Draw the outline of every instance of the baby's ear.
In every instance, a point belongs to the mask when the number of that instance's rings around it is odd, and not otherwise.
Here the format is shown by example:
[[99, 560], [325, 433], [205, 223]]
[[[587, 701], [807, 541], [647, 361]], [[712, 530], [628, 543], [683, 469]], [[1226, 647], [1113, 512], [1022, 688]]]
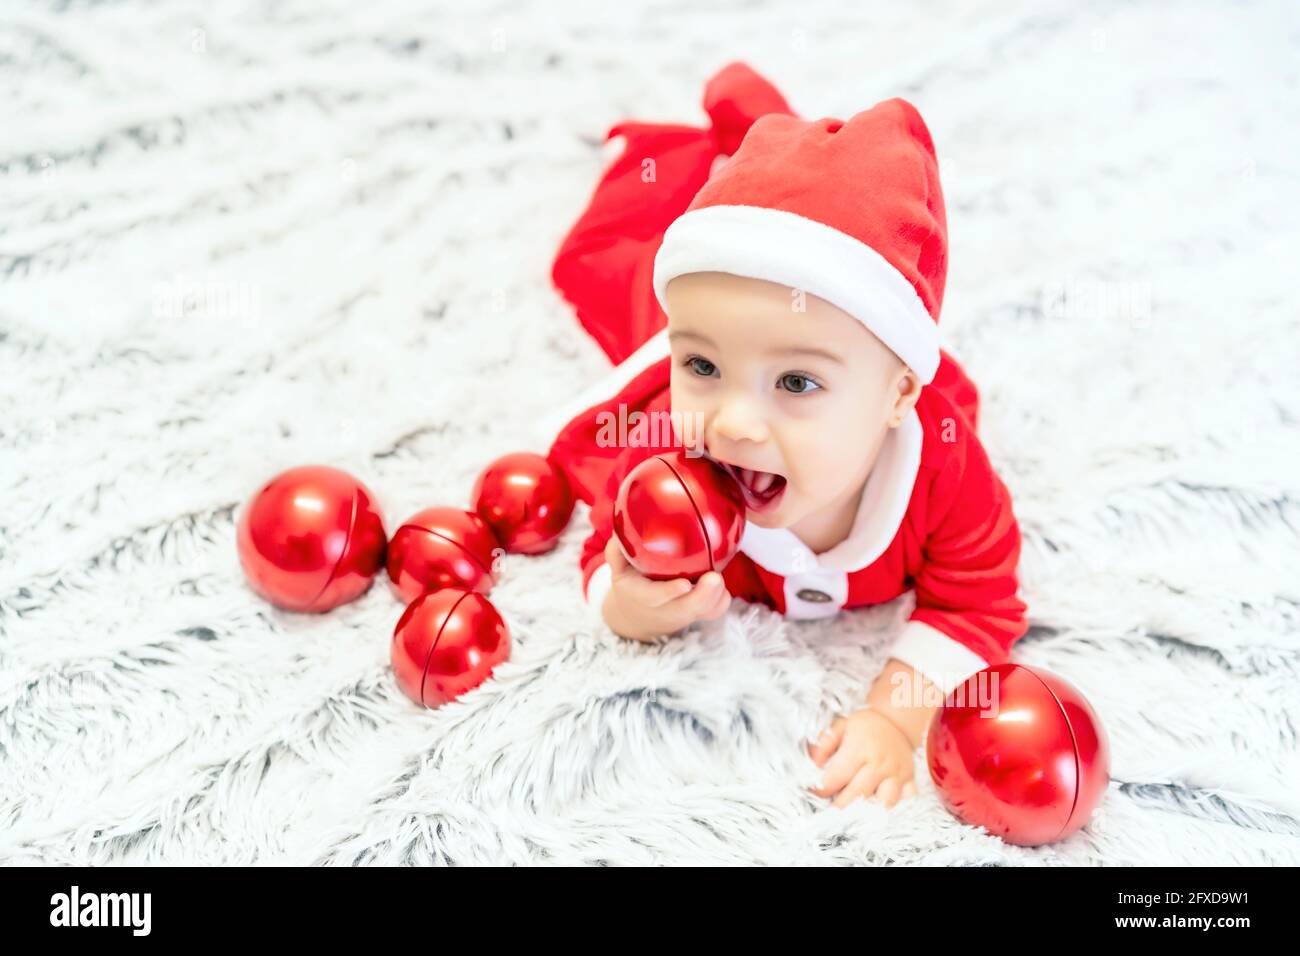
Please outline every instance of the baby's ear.
[[919, 376], [904, 362], [900, 360], [896, 372], [900, 394], [914, 397], [919, 396], [920, 386]]
[[921, 388], [919, 376], [905, 363], [900, 361], [896, 372], [897, 378], [898, 395], [895, 400], [890, 419], [890, 427], [896, 427], [901, 424], [906, 415], [916, 404], [919, 399]]

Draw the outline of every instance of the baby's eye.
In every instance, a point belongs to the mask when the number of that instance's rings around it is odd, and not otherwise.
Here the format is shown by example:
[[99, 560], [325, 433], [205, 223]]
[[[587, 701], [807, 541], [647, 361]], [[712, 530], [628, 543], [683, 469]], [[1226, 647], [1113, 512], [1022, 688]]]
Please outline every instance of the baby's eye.
[[711, 377], [717, 367], [706, 359], [696, 356], [688, 359], [685, 364], [692, 369], [695, 373], [704, 377]]
[[781, 377], [782, 387], [793, 393], [798, 394], [820, 389], [820, 385], [807, 376], [796, 373], [787, 373]]

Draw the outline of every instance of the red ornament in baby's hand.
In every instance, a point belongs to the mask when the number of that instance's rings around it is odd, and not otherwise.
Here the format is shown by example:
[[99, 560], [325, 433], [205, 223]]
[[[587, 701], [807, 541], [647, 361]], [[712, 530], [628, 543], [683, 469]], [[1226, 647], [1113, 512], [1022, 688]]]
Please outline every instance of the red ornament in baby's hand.
[[279, 607], [295, 611], [323, 612], [353, 600], [368, 590], [374, 575], [383, 564], [386, 541], [382, 518], [372, 494], [359, 481], [344, 471], [326, 466], [302, 466], [285, 471], [268, 481], [245, 506], [237, 530], [238, 555], [247, 579], [257, 593]]
[[574, 499], [568, 480], [545, 456], [522, 452], [505, 455], [490, 464], [478, 478], [471, 495], [472, 506], [494, 531], [507, 552], [533, 555], [544, 553], [554, 547], [572, 515]]
[[745, 524], [745, 503], [740, 487], [731, 475], [707, 458], [678, 451], [652, 455], [629, 472], [620, 487], [613, 511], [613, 530], [630, 564], [648, 578], [660, 580], [685, 577], [693, 581], [712, 569], [720, 572], [738, 551]]
[[393, 536], [388, 548], [387, 570], [394, 593], [405, 602], [411, 602], [423, 592], [445, 587], [461, 587], [487, 594], [496, 582], [494, 565], [500, 543], [492, 531], [478, 514], [453, 507], [435, 507], [421, 511], [407, 520]]
[[1109, 743], [1102, 723], [1082, 693], [1069, 682], [1041, 669], [1006, 663], [982, 669], [956, 688], [930, 724], [926, 746], [928, 768], [944, 804], [955, 815], [969, 824], [980, 826], [1011, 844], [1031, 846], [1062, 840], [1084, 825], [1103, 797], [1109, 782]]
[[448, 587], [422, 594], [409, 605], [396, 625], [391, 646], [391, 658], [394, 674], [403, 692], [415, 702], [428, 707], [436, 707], [476, 687], [486, 679], [497, 664], [509, 657], [511, 642], [507, 626], [491, 602], [482, 594], [462, 588]]

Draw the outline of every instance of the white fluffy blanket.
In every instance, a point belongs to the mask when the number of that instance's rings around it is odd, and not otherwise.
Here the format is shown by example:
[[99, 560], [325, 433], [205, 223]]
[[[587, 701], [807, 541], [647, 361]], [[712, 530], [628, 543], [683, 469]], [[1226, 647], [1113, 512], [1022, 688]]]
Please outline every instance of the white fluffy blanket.
[[[13, 5], [0, 27], [5, 96], [0, 195], [0, 863], [1099, 864], [1300, 863], [1300, 590], [1300, 329], [1295, 296], [1300, 129], [1290, 4], [943, 3], [866, 6], [827, 0], [705, 8], [592, 4], [409, 4], [348, 0], [213, 4], [207, 2]], [[352, 470], [377, 492], [390, 525], [429, 504], [464, 504], [476, 472], [496, 455], [529, 446], [530, 423], [606, 371], [607, 362], [549, 286], [548, 263], [609, 157], [599, 138], [622, 118], [699, 122], [703, 80], [735, 57], [766, 73], [804, 115], [845, 115], [896, 94], [918, 104], [937, 139], [953, 242], [942, 335], [983, 391], [982, 436], [1015, 497], [1025, 536], [1022, 577], [1033, 625], [1015, 655], [1075, 681], [1103, 715], [1113, 746], [1113, 783], [1091, 827], [1057, 847], [1016, 849], [947, 815], [917, 754], [920, 795], [888, 811], [874, 800], [837, 811], [804, 789], [818, 778], [802, 742], [862, 696], [911, 600], [804, 625], [738, 603], [728, 618], [656, 647], [624, 642], [585, 623], [576, 562], [586, 510], [548, 557], [510, 557], [494, 599], [514, 630], [515, 654], [484, 687], [435, 713], [415, 709], [393, 684], [387, 645], [400, 608], [384, 585], [325, 617], [278, 613], [245, 588], [235, 556], [234, 521], [247, 494], [280, 468], [320, 460]]]

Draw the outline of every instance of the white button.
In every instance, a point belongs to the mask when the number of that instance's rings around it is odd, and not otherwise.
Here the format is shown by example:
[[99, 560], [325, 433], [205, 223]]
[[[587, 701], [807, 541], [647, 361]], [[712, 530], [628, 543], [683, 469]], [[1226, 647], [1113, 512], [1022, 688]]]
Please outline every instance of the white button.
[[834, 617], [846, 601], [848, 588], [847, 573], [818, 569], [812, 572], [794, 575], [783, 580], [786, 599], [786, 617], [798, 619], [816, 619]]

